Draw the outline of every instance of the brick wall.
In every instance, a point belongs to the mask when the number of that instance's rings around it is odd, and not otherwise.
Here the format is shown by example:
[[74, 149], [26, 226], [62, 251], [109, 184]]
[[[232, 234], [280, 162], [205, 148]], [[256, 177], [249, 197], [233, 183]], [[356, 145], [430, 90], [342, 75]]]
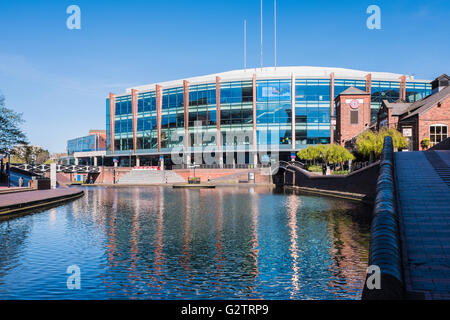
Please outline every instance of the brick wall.
[[[370, 125], [370, 95], [369, 94], [365, 95], [342, 95], [338, 96], [337, 101], [339, 101], [339, 107], [336, 108], [336, 126], [337, 130], [336, 135], [336, 141], [342, 145], [345, 145], [345, 142], [350, 140], [354, 137], [361, 133], [364, 129]], [[350, 105], [345, 101], [358, 100], [363, 98], [363, 103], [359, 105], [358, 109], [354, 109], [359, 111], [358, 118], [358, 124], [350, 124]]]
[[348, 175], [344, 176], [339, 175], [333, 176], [322, 176], [313, 174], [305, 170], [299, 169], [295, 171], [295, 179], [290, 172], [286, 171], [286, 175], [284, 174], [285, 170], [280, 170], [274, 180], [279, 184], [295, 185], [296, 186], [321, 190], [345, 192], [350, 193], [363, 194], [372, 199], [375, 199], [376, 185], [379, 173], [379, 163], [377, 162], [362, 169], [355, 171]]
[[[102, 168], [102, 170], [100, 174], [96, 180], [95, 183], [113, 184], [113, 175], [114, 169], [110, 167], [106, 167], [108, 168]], [[116, 182], [123, 176], [131, 171], [131, 168], [116, 168], [115, 170], [116, 178]]]
[[418, 146], [421, 151], [422, 149], [420, 142], [425, 138], [430, 138], [430, 126], [436, 124], [443, 124], [448, 126], [447, 131], [450, 127], [450, 97], [448, 97], [442, 101], [441, 100], [440, 106], [437, 105], [423, 113], [424, 114], [419, 115], [418, 134]]
[[[208, 182], [208, 177], [212, 180], [216, 179], [221, 178], [222, 182], [229, 182], [236, 183], [240, 180], [248, 180], [248, 172], [255, 172], [255, 183], [269, 183], [271, 178], [269, 176], [262, 174], [260, 169], [255, 169], [251, 170], [247, 169], [195, 169], [195, 176], [200, 178], [202, 182]], [[173, 171], [180, 175], [186, 182], [188, 179], [188, 177], [194, 177], [194, 169], [178, 169]], [[226, 178], [229, 177], [229, 179]]]

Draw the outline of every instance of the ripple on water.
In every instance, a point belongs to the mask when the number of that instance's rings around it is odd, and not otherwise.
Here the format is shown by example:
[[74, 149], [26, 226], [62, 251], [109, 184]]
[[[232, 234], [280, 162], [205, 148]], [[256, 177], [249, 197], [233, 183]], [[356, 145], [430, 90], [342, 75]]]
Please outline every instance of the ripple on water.
[[[0, 222], [0, 299], [15, 299], [198, 299], [358, 299], [361, 293], [368, 252], [368, 224], [361, 217], [369, 210], [356, 204], [324, 198], [292, 194], [278, 194], [263, 188], [223, 188], [200, 190], [187, 190], [158, 187], [142, 188], [88, 188], [85, 197], [65, 205], [35, 214]], [[69, 265], [78, 265], [81, 270], [81, 290], [68, 290], [66, 283], [68, 275], [66, 271]]]

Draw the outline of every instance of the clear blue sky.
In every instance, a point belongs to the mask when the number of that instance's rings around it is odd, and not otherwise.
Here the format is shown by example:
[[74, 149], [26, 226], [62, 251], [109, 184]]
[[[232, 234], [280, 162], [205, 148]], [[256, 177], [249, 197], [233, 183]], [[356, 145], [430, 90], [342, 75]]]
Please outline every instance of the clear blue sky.
[[[0, 90], [5, 96], [8, 107], [23, 113], [26, 122], [23, 126], [32, 144], [40, 145], [54, 152], [65, 152], [66, 139], [86, 135], [89, 129], [105, 129], [105, 98], [109, 92], [122, 93], [127, 87], [243, 68], [243, 19], [247, 20], [248, 66], [259, 66], [259, 6], [260, 0], [194, 1], [181, 0], [165, 1], [78, 1], [50, 1], [0, 0]], [[316, 1], [278, 0], [278, 66], [299, 65], [326, 66], [412, 74], [421, 79], [431, 79], [440, 74], [450, 72], [449, 52], [450, 4], [449, 0], [435, 1], [394, 0], [386, 1]], [[273, 0], [264, 0], [264, 66], [273, 66]], [[66, 7], [76, 3], [81, 9], [81, 30], [67, 30], [66, 25]], [[374, 3], [381, 8], [382, 30], [368, 30], [366, 8]]]

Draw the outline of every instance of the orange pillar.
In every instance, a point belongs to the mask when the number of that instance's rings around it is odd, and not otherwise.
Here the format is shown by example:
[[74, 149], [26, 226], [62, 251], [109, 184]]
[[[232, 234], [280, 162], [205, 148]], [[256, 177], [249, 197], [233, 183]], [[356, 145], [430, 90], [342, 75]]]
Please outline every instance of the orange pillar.
[[295, 150], [296, 144], [296, 123], [295, 104], [296, 93], [295, 84], [295, 77], [294, 73], [292, 73], [291, 78], [291, 124], [292, 132], [291, 137], [292, 141], [292, 150]]
[[110, 93], [109, 96], [110, 120], [110, 133], [111, 149], [111, 153], [114, 154], [114, 149], [115, 125], [115, 95], [112, 93]]
[[400, 77], [400, 81], [399, 98], [402, 100], [406, 100], [406, 75], [405, 77], [404, 75]]
[[161, 146], [161, 126], [162, 98], [161, 86], [160, 85], [156, 85], [156, 102], [157, 122], [157, 148], [158, 152], [160, 152]]
[[336, 74], [332, 73], [330, 75], [330, 143], [333, 144], [334, 142], [334, 128], [335, 124], [334, 107], [334, 89], [335, 75]]
[[136, 152], [137, 146], [136, 148], [137, 142], [137, 119], [138, 107], [137, 90], [133, 89], [132, 90], [131, 98], [132, 100], [132, 118], [133, 138], [133, 151], [135, 155], [136, 153]]
[[216, 77], [216, 125], [217, 131], [216, 135], [217, 145], [217, 150], [220, 154], [222, 147], [221, 136], [220, 109], [220, 101], [221, 97], [220, 90], [220, 85], [221, 79], [220, 77]]
[[257, 131], [256, 126], [257, 122], [256, 115], [257, 117], [256, 108], [256, 98], [257, 94], [256, 85], [256, 74], [253, 74], [252, 80], [253, 86], [253, 164], [257, 166]]
[[191, 161], [190, 158], [190, 154], [189, 150], [190, 144], [189, 123], [189, 83], [186, 79], [183, 82], [183, 93], [184, 115], [184, 121], [185, 137], [184, 141], [185, 145], [185, 148], [186, 164], [189, 165]]

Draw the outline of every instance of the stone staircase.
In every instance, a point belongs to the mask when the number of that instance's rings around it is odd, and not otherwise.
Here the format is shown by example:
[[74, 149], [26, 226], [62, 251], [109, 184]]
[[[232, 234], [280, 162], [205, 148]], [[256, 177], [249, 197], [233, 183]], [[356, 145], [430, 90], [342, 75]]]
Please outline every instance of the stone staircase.
[[118, 180], [117, 184], [142, 185], [160, 184], [171, 183], [181, 183], [186, 181], [183, 178], [174, 172], [169, 170], [160, 171], [154, 170], [131, 170], [129, 173], [123, 176]]

